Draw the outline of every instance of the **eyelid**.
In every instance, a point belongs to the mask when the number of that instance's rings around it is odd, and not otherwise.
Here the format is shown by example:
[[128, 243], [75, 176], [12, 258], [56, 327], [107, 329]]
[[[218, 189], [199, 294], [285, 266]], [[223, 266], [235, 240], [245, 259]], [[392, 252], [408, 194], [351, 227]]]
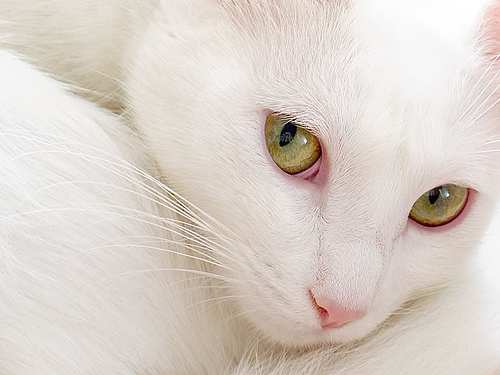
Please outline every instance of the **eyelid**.
[[323, 156], [324, 155], [321, 155], [315, 164], [314, 164], [306, 170], [302, 172], [293, 175], [291, 176], [295, 177], [310, 181], [314, 179], [317, 175], [319, 172]]

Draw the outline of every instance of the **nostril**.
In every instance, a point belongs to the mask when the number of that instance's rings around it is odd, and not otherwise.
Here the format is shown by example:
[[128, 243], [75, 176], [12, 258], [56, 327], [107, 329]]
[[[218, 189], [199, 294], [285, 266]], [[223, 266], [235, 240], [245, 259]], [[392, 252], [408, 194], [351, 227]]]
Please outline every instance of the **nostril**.
[[348, 323], [361, 319], [366, 315], [366, 310], [351, 310], [343, 307], [332, 299], [324, 296], [315, 296], [311, 294], [314, 303], [319, 313], [321, 328], [338, 328], [343, 326]]

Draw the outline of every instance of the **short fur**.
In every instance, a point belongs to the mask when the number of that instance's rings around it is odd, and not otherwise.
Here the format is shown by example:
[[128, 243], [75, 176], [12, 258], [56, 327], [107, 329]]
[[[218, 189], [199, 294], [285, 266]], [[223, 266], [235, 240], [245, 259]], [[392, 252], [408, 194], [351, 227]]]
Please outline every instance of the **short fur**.
[[[500, 265], [495, 235], [483, 236], [497, 205], [499, 176], [498, 39], [497, 1], [335, 1], [297, 0], [245, 1], [215, 0], [119, 1], [7, 0], [0, 3], [0, 48], [13, 51], [0, 53], [0, 177], [0, 255], [0, 371], [6, 374], [198, 374], [493, 374], [500, 372], [500, 283], [495, 270]], [[284, 174], [273, 162], [266, 149], [262, 128], [269, 112], [287, 113], [319, 137], [323, 151], [320, 172], [312, 182]], [[414, 200], [430, 189], [449, 182], [474, 189], [466, 209], [456, 221], [439, 229], [427, 229], [407, 219]], [[322, 329], [310, 293], [327, 295], [352, 310], [367, 309], [367, 316], [338, 329]]]

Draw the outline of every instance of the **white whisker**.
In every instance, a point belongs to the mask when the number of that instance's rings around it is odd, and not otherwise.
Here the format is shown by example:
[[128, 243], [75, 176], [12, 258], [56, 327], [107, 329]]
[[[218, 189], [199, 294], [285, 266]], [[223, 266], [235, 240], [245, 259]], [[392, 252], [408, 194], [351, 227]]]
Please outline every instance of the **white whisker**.
[[[141, 181], [133, 180], [129, 177], [119, 172], [115, 169], [100, 165], [105, 169], [114, 173], [140, 187], [144, 189], [156, 198], [161, 200], [161, 202], [152, 198], [145, 197], [163, 207], [172, 211], [188, 220], [193, 222], [206, 231], [216, 233], [219, 239], [223, 239], [227, 242], [228, 238], [223, 238], [219, 232], [209, 225], [184, 204], [186, 203], [191, 206], [194, 206], [165, 185], [127, 162], [123, 162], [119, 163], [92, 155], [88, 155], [71, 151], [65, 150], [46, 142], [42, 142], [38, 137], [30, 140], [43, 144], [58, 148], [58, 152], [63, 152], [83, 158], [87, 158], [94, 162], [98, 161], [116, 167], [139, 174], [142, 177], [152, 182], [166, 192], [175, 199], [175, 203], [170, 200], [166, 201], [166, 197], [161, 195], [146, 184]], [[21, 137], [28, 139], [25, 135], [13, 134], [10, 135]], [[215, 221], [214, 219], [202, 212], [206, 216], [211, 220]], [[226, 232], [230, 232], [227, 228], [223, 227]], [[136, 192], [132, 192], [137, 195], [144, 196]], [[38, 151], [41, 152], [51, 152], [49, 151]], [[2, 134], [7, 134], [4, 130]], [[116, 158], [113, 154], [111, 157]], [[71, 141], [77, 144], [78, 142]]]
[[[188, 254], [173, 250], [159, 247], [155, 246], [142, 245], [136, 244], [129, 244], [124, 246], [135, 248], [147, 250], [155, 250], [166, 253], [178, 256], [195, 260], [231, 271], [232, 269], [215, 261]], [[121, 248], [125, 245], [116, 245], [107, 245], [97, 246], [87, 250], [86, 250], [79, 253], [86, 253], [95, 251], [100, 250]], [[180, 242], [174, 241], [165, 241], [171, 244], [175, 244], [180, 246], [189, 248], [189, 247]], [[203, 255], [205, 254], [198, 252]]]
[[[149, 245], [153, 243], [166, 243], [171, 244], [178, 245], [204, 256], [208, 259], [218, 263], [217, 259], [203, 252], [203, 250], [209, 250], [213, 251], [213, 249], [207, 248], [205, 245], [189, 244], [185, 242], [177, 241], [162, 237], [154, 236], [132, 236], [125, 236], [114, 238], [113, 241], [116, 242], [120, 240], [132, 240], [141, 239], [144, 241], [138, 242], [133, 242], [142, 245]], [[128, 247], [129, 243], [126, 243], [124, 245]], [[111, 245], [117, 245], [115, 242]]]
[[185, 311], [201, 305], [206, 305], [208, 308], [221, 303], [222, 302], [226, 302], [236, 300], [237, 300], [242, 297], [240, 297], [233, 295], [228, 295], [224, 296], [219, 296], [198, 301], [187, 306], [183, 309]]
[[[488, 83], [478, 95], [477, 95], [475, 100], [467, 107], [458, 121], [462, 120], [464, 116], [466, 116], [468, 113], [482, 96], [484, 93], [495, 79], [495, 77], [499, 74], [499, 70], [495, 75]], [[474, 92], [475, 90], [489, 71], [495, 64], [500, 57], [500, 54], [498, 54], [485, 70], [471, 90], [471, 92]]]
[[488, 107], [488, 108], [475, 118], [472, 120], [472, 124], [474, 124], [481, 118], [485, 115], [497, 105], [500, 101], [500, 99], [498, 99], [492, 104]]
[[100, 279], [99, 282], [103, 282], [111, 280], [115, 278], [141, 275], [151, 273], [158, 273], [177, 272], [182, 273], [193, 274], [203, 276], [210, 279], [218, 279], [222, 281], [230, 282], [235, 283], [242, 283], [242, 281], [231, 278], [221, 275], [199, 270], [192, 269], [178, 268], [157, 268], [153, 269], [148, 269], [131, 271], [119, 273], [111, 276], [105, 277]]

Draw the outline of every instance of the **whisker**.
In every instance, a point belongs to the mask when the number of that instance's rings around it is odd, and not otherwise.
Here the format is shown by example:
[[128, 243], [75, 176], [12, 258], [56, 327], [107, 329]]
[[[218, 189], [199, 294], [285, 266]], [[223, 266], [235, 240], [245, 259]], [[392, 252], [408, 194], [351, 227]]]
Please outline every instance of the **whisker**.
[[[142, 181], [134, 180], [116, 170], [100, 165], [105, 169], [116, 174], [137, 186], [142, 188], [159, 200], [149, 199], [161, 206], [172, 211], [190, 221], [194, 222], [203, 229], [209, 232], [217, 233], [217, 237], [221, 239], [221, 234], [211, 226], [207, 225], [206, 220], [203, 220], [188, 207], [184, 204], [193, 205], [168, 187], [150, 175], [145, 173], [133, 165], [120, 159], [121, 163], [114, 162], [108, 159], [104, 159], [93, 155], [88, 155], [62, 149], [57, 147], [59, 151], [93, 161], [100, 161], [135, 173], [158, 186], [170, 196], [174, 198], [175, 202], [170, 200], [166, 200], [165, 196], [160, 194]], [[41, 142], [38, 138], [32, 139], [33, 141], [54, 147], [54, 145]], [[201, 213], [214, 222], [216, 220], [211, 217], [203, 212]], [[232, 235], [235, 235], [225, 227], [220, 224], [226, 232], [231, 232]], [[28, 139], [25, 135], [20, 137]], [[116, 155], [108, 154], [115, 158]], [[12, 134], [15, 136], [21, 136], [17, 134]]]
[[[215, 261], [207, 259], [202, 258], [194, 255], [188, 254], [173, 250], [159, 247], [155, 246], [142, 245], [136, 244], [129, 244], [125, 246], [141, 249], [150, 250], [156, 250], [167, 253], [180, 256], [186, 258], [192, 259], [231, 271], [232, 269]], [[121, 248], [125, 245], [106, 245], [96, 246], [88, 250], [80, 252], [81, 253], [94, 252], [92, 251], [117, 248]], [[184, 244], [177, 241], [166, 241], [170, 244], [176, 244], [184, 247]], [[205, 255], [205, 254], [200, 252], [200, 254]]]
[[[497, 93], [499, 88], [500, 88], [500, 85], [497, 85], [495, 89], [491, 91], [489, 95], [485, 98], [483, 100], [481, 104], [481, 105], [478, 106], [474, 112], [474, 114], [478, 113], [481, 108], [487, 103], [488, 103], [491, 97]], [[500, 73], [500, 70], [499, 71]]]
[[484, 150], [483, 152], [482, 150], [480, 154], [482, 155], [493, 154], [500, 152], [500, 150]]
[[246, 310], [242, 310], [236, 313], [231, 314], [231, 315], [224, 320], [224, 324], [227, 324], [243, 316], [243, 317], [246, 316], [251, 315], [252, 312], [259, 312], [256, 308], [250, 309], [247, 308]]
[[[10, 135], [33, 141], [37, 143], [50, 146], [58, 151], [46, 150], [23, 154], [9, 160], [11, 162], [23, 156], [35, 155], [39, 153], [61, 152], [87, 159], [94, 161], [101, 161], [107, 164], [135, 173], [152, 182], [173, 197], [175, 202], [165, 200], [165, 195], [159, 195], [156, 190], [152, 190], [150, 186], [139, 180], [133, 180], [114, 169], [103, 167], [107, 170], [112, 172], [146, 190], [164, 203], [173, 204], [173, 206], [163, 206], [172, 210], [178, 214], [191, 221], [195, 221], [199, 225], [205, 228], [209, 231], [213, 231], [212, 227], [206, 225], [206, 222], [203, 220], [185, 205], [186, 202], [193, 207], [192, 203], [188, 202], [168, 187], [140, 169], [124, 160], [118, 159], [121, 163], [117, 163], [111, 160], [76, 152], [62, 148], [58, 145], [46, 142], [42, 142], [39, 138], [33, 138], [18, 134], [2, 132], [5, 135]], [[86, 148], [94, 149], [103, 154], [103, 151], [83, 144]], [[45, 133], [33, 132], [29, 132], [34, 134], [49, 135]], [[78, 142], [62, 138], [73, 143], [83, 145]], [[117, 157], [113, 154], [105, 153], [115, 158]], [[61, 143], [60, 137], [54, 137]], [[159, 200], [154, 202], [161, 203]], [[187, 213], [191, 214], [188, 217]], [[179, 204], [180, 206], [176, 205], [175, 203]]]
[[[163, 217], [158, 217], [151, 214], [126, 207], [106, 204], [99, 204], [97, 208], [76, 208], [67, 206], [59, 207], [47, 207], [35, 210], [25, 211], [2, 217], [2, 219], [15, 219], [23, 216], [43, 213], [62, 212], [74, 211], [77, 212], [88, 212], [105, 214], [111, 216], [129, 219], [137, 222], [146, 224], [168, 232], [195, 243], [199, 245], [203, 248], [232, 260], [228, 255], [218, 249], [217, 244], [208, 242], [204, 242], [205, 238], [196, 232], [188, 231], [194, 236], [185, 235], [186, 228], [184, 228], [176, 222]], [[159, 223], [143, 219], [137, 216], [131, 215], [126, 215], [122, 213], [118, 213], [116, 209], [127, 211], [144, 216], [149, 219], [155, 219], [169, 224], [168, 226], [162, 225]], [[103, 211], [101, 207], [114, 209], [109, 211]]]
[[237, 300], [242, 297], [240, 297], [233, 295], [228, 295], [224, 296], [219, 296], [211, 298], [201, 300], [184, 307], [183, 310], [184, 311], [188, 310], [201, 305], [206, 305], [207, 309], [208, 308], [218, 305], [222, 302], [226, 302], [236, 300]]
[[500, 102], [500, 98], [499, 98], [484, 111], [478, 116], [473, 120], [472, 119], [472, 124], [474, 124], [482, 117], [486, 114], [492, 109]]
[[[499, 70], [495, 75], [488, 83], [483, 89], [479, 95], [477, 95], [475, 101], [467, 107], [458, 121], [460, 121], [464, 118], [477, 102], [488, 88], [494, 80], [495, 78], [499, 73]], [[479, 85], [488, 72], [495, 64], [500, 57], [500, 54], [498, 54], [485, 70], [471, 90], [471, 92], [475, 92], [474, 91]]]
[[497, 140], [493, 140], [483, 143], [483, 147], [484, 146], [495, 144], [500, 143], [500, 139], [495, 139]]
[[[210, 291], [217, 290], [231, 290], [231, 287], [228, 285], [216, 285], [211, 284], [207, 285], [201, 285], [185, 288], [182, 290], [186, 292], [190, 291], [207, 290], [212, 290]], [[180, 281], [183, 282], [184, 280]]]
[[103, 282], [111, 280], [119, 277], [134, 276], [146, 274], [151, 273], [156, 273], [177, 272], [182, 273], [193, 274], [197, 275], [204, 276], [210, 279], [217, 279], [228, 282], [235, 283], [242, 283], [242, 281], [230, 278], [226, 276], [215, 274], [209, 272], [198, 270], [193, 269], [177, 268], [157, 268], [153, 269], [149, 269], [130, 271], [125, 272], [106, 277], [100, 279], [99, 282]]
[[[194, 244], [189, 244], [185, 242], [177, 241], [162, 237], [154, 236], [147, 236], [132, 235], [128, 236], [125, 236], [114, 238], [113, 241], [114, 242], [121, 240], [132, 240], [141, 239], [145, 240], [137, 243], [143, 245], [154, 243], [167, 243], [177, 245], [186, 248], [206, 257], [207, 258], [215, 262], [219, 262], [217, 259], [203, 252], [203, 250], [210, 250], [205, 246]], [[111, 245], [123, 246], [114, 243]], [[130, 245], [127, 242], [125, 245], [126, 246]], [[91, 249], [87, 251], [94, 251]]]
[[[13, 136], [32, 142], [48, 149], [34, 151], [13, 157], [7, 161], [12, 163], [19, 158], [51, 153], [71, 155], [88, 161], [118, 176], [149, 195], [120, 186], [93, 181], [64, 181], [52, 184], [39, 189], [23, 199], [21, 205], [34, 196], [48, 189], [55, 188], [69, 184], [87, 184], [111, 188], [129, 193], [150, 201], [178, 215], [186, 221], [162, 217], [125, 207], [113, 205], [98, 205], [99, 209], [65, 206], [48, 207], [44, 209], [27, 211], [4, 217], [1, 219], [14, 220], [24, 215], [62, 211], [82, 211], [97, 212], [111, 216], [117, 216], [144, 223], [176, 235], [190, 242], [190, 244], [170, 241], [201, 256], [192, 255], [176, 252], [180, 255], [208, 263], [231, 270], [228, 266], [223, 266], [213, 257], [206, 252], [217, 254], [235, 262], [241, 255], [236, 253], [225, 245], [234, 246], [235, 241], [222, 234], [214, 225], [238, 239], [234, 233], [151, 175], [132, 164], [113, 154], [72, 139], [38, 131], [19, 131], [15, 129], [2, 129], [0, 134], [4, 136]], [[200, 234], [197, 230], [202, 230], [216, 236], [217, 242], [206, 235]], [[85, 153], [84, 150], [96, 151], [97, 155]], [[250, 269], [245, 263], [239, 262], [242, 267]], [[128, 172], [143, 179], [137, 179], [132, 177]], [[169, 251], [160, 247], [154, 247], [158, 250]], [[236, 242], [239, 247], [244, 245], [240, 242]], [[208, 224], [207, 219], [211, 221], [212, 225]], [[151, 183], [155, 188], [151, 186], [145, 182]], [[121, 212], [128, 212], [127, 216]], [[108, 208], [107, 212], [101, 209]], [[203, 220], [199, 214], [204, 215]], [[194, 213], [193, 208], [199, 213]]]
[[230, 287], [225, 280], [219, 280], [215, 283], [213, 279], [208, 283], [201, 284], [199, 280], [206, 280], [206, 276], [194, 275], [195, 276], [180, 279], [180, 280], [169, 282], [169, 286], [182, 285], [188, 285], [193, 282], [200, 283], [200, 284], [187, 288], [183, 287], [183, 290], [210, 289], [229, 289]]
[[[7, 133], [4, 129], [0, 133], [6, 135], [14, 136], [33, 141], [37, 143], [56, 148], [59, 151], [63, 151], [69, 154], [86, 158], [96, 161], [101, 161], [111, 165], [135, 173], [153, 183], [164, 191], [170, 193], [177, 203], [180, 204], [182, 209], [189, 212], [192, 216], [186, 217], [186, 219], [194, 220], [197, 219], [204, 223], [188, 206], [194, 207], [194, 205], [165, 185], [150, 175], [146, 173], [127, 161], [120, 158], [113, 154], [71, 139], [57, 136], [47, 133], [35, 131], [25, 131], [28, 133], [47, 136], [57, 140], [57, 144], [44, 142], [37, 138], [28, 137], [24, 134], [12, 133]], [[92, 155], [84, 154], [65, 149], [60, 147], [61, 140], [68, 142], [72, 145], [78, 145], [83, 147], [112, 157], [112, 159], [117, 159], [120, 163], [115, 162], [109, 159], [105, 159]], [[148, 185], [140, 185], [147, 189], [150, 193], [154, 194], [159, 198], [164, 198], [163, 194], [160, 196], [157, 191], [152, 191]], [[129, 181], [136, 183], [141, 182], [136, 180], [131, 180], [124, 175], [112, 169], [106, 169], [116, 173]], [[184, 212], [178, 211], [179, 214], [185, 214]], [[210, 215], [206, 214], [205, 215], [210, 218]], [[199, 208], [195, 208], [200, 212]], [[171, 201], [166, 203], [172, 203]]]

